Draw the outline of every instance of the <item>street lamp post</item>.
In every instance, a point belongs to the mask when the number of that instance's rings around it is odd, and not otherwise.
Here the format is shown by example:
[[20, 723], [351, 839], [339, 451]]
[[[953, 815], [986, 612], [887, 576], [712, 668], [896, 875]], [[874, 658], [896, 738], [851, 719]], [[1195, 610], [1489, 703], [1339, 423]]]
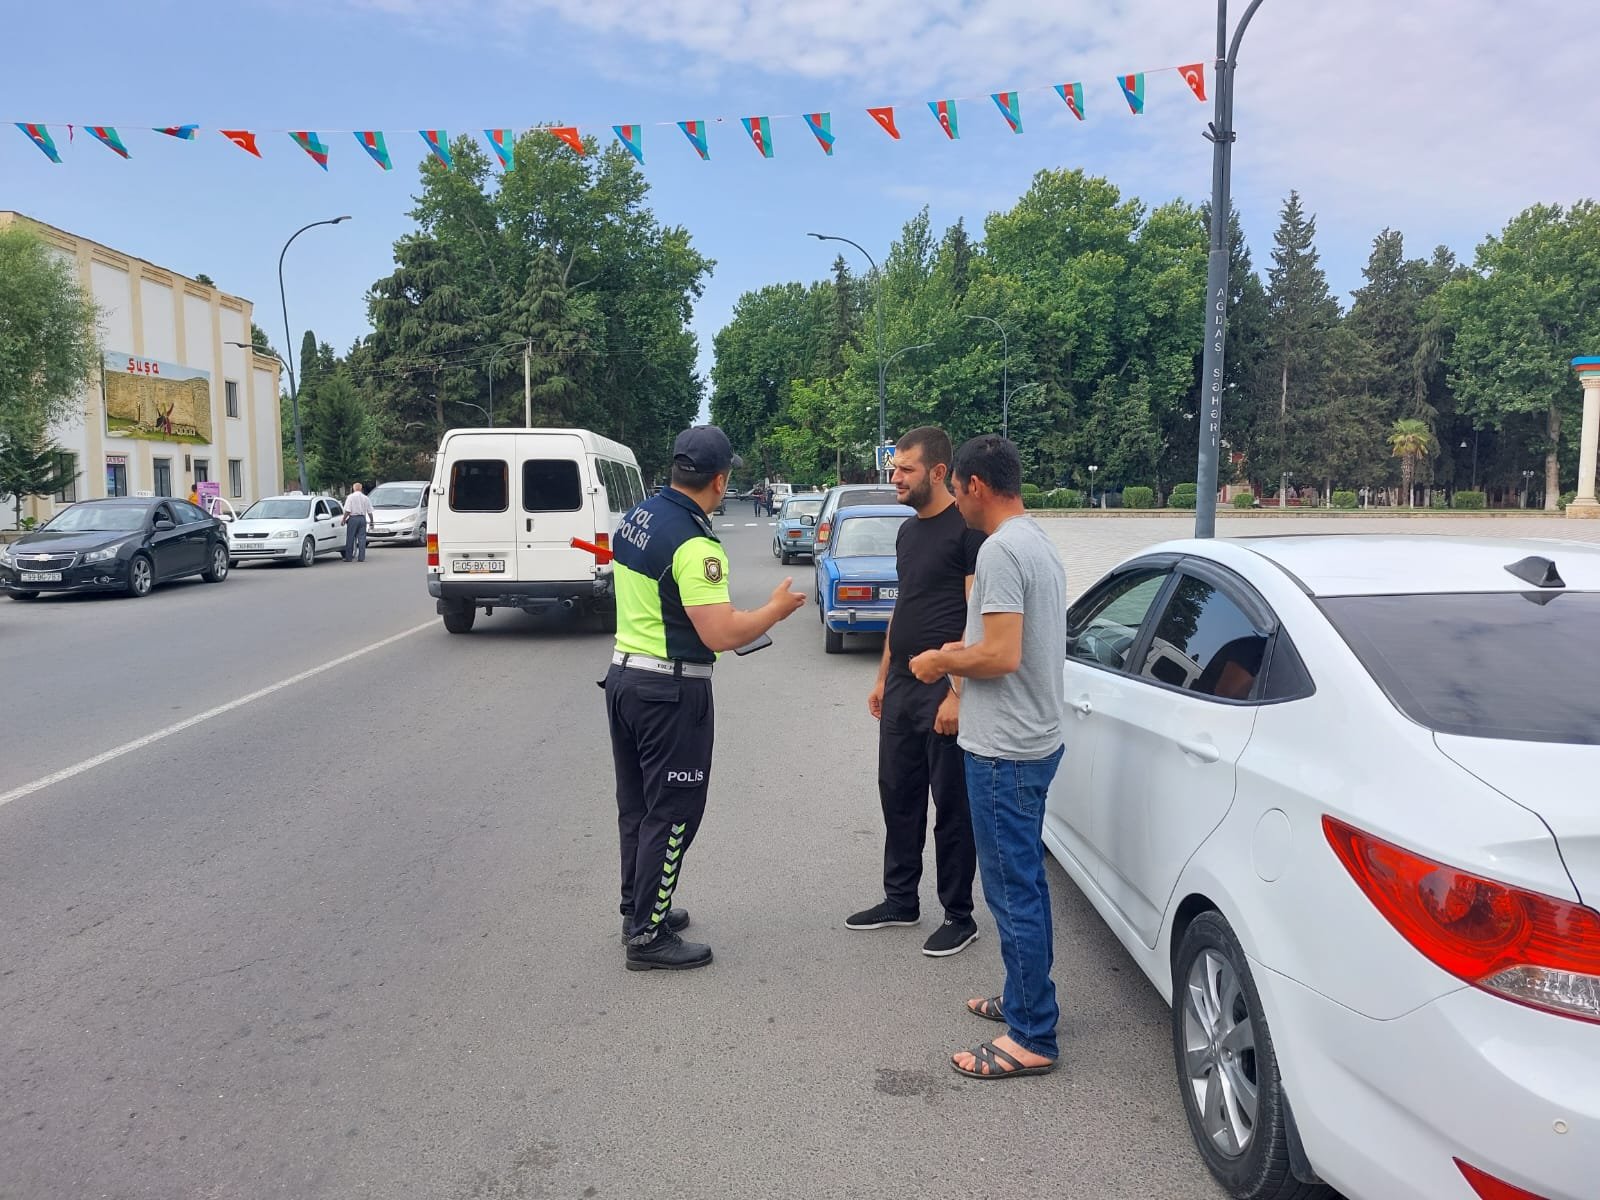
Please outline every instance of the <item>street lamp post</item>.
[[1097, 465], [1092, 464], [1087, 467], [1091, 477], [1090, 500], [1089, 508], [1093, 509], [1095, 507], [1094, 498], [1095, 475], [1098, 469]]
[[[299, 415], [296, 380], [292, 363], [286, 359], [280, 358], [289, 372], [293, 424], [298, 474], [301, 492], [308, 492], [301, 424]], [[284, 258], [289, 247], [300, 234], [320, 225], [335, 225], [351, 218], [345, 215], [340, 217], [313, 222], [296, 231], [288, 240], [280, 253], [278, 268], [280, 287], [280, 296], [285, 326], [286, 350], [292, 357], [293, 349], [293, 340], [288, 318], [283, 276]]]
[[[292, 380], [292, 369], [284, 356], [269, 347], [263, 351], [252, 342], [247, 342], [228, 340], [224, 344], [258, 353], [266, 353], [275, 359], [290, 375]], [[308, 490], [303, 481], [300, 489], [303, 493]], [[302, 481], [304, 478], [303, 465], [301, 469]], [[295, 426], [298, 435], [298, 420]]]
[[1228, 43], [1226, 0], [1217, 0], [1217, 55], [1214, 68], [1214, 118], [1205, 135], [1214, 145], [1204, 346], [1201, 385], [1206, 408], [1204, 421], [1200, 422], [1197, 482], [1196, 538], [1215, 537], [1215, 528], [1222, 398], [1224, 394], [1224, 356], [1230, 267], [1228, 234], [1231, 214], [1231, 148], [1236, 136], [1232, 124], [1234, 77], [1240, 40], [1262, 0], [1252, 0]]
[[1003, 346], [1002, 385], [1002, 438], [1008, 438], [1008, 418], [1010, 393], [1008, 387], [1008, 362], [1009, 358], [1007, 330], [996, 318], [975, 314], [965, 314], [966, 319], [984, 321], [995, 326], [1001, 333]]
[[492, 428], [492, 415], [483, 408], [483, 406], [479, 406], [473, 403], [464, 401], [457, 401], [463, 406], [473, 408], [481, 413], [484, 413], [486, 419]]
[[1531, 481], [1536, 472], [1530, 469], [1525, 469], [1520, 472], [1523, 481], [1523, 485], [1521, 501], [1521, 507], [1526, 508], [1530, 499], [1531, 487]]
[[[874, 259], [860, 244], [848, 238], [812, 232], [808, 235], [822, 241], [835, 241], [849, 244], [862, 253], [872, 267], [876, 279], [875, 296], [875, 339], [878, 368], [878, 407], [879, 413], [877, 446], [883, 446], [887, 437], [885, 394], [886, 367], [883, 356], [882, 303], [883, 277]], [[880, 482], [884, 481], [885, 473], [879, 470]], [[876, 466], [877, 450], [875, 446], [874, 455]]]

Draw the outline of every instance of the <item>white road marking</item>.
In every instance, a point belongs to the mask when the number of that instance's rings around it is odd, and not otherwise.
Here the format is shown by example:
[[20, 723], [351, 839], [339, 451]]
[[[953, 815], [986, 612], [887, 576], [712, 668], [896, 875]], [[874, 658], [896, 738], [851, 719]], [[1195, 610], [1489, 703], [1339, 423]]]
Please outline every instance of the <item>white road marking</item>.
[[427, 629], [436, 627], [436, 623], [430, 620], [212, 709], [121, 745], [0, 795], [0, 806], [71, 778], [170, 737], [333, 669]]
[[758, 522], [751, 522], [749, 523], [745, 523], [744, 527], [749, 528], [753, 528], [758, 527]]

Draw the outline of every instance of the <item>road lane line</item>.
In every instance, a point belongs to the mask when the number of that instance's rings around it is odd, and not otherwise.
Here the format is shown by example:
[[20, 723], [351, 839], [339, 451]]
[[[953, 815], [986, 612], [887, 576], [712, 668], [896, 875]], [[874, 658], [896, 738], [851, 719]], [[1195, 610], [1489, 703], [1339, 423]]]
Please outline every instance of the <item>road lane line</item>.
[[133, 740], [0, 795], [0, 806], [76, 776], [278, 692], [350, 662], [436, 625], [435, 621], [430, 620], [332, 660], [162, 729]]

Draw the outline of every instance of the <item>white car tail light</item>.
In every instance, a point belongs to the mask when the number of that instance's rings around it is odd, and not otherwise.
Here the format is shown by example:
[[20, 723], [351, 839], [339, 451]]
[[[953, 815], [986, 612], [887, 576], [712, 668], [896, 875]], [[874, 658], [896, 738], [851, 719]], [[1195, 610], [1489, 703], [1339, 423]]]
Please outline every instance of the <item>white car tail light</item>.
[[1414, 948], [1443, 970], [1479, 988], [1521, 1004], [1568, 1017], [1600, 1023], [1600, 913], [1575, 903], [1510, 886], [1428, 859], [1325, 815], [1322, 824], [1331, 847], [1360, 889], [1386, 919]]

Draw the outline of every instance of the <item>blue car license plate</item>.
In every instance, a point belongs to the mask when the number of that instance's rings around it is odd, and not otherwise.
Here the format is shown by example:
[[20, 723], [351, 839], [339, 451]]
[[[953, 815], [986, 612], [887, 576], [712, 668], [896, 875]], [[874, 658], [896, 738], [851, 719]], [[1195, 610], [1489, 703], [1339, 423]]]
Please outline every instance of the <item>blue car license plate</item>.
[[880, 600], [898, 600], [898, 586], [894, 587], [879, 587], [877, 595]]

